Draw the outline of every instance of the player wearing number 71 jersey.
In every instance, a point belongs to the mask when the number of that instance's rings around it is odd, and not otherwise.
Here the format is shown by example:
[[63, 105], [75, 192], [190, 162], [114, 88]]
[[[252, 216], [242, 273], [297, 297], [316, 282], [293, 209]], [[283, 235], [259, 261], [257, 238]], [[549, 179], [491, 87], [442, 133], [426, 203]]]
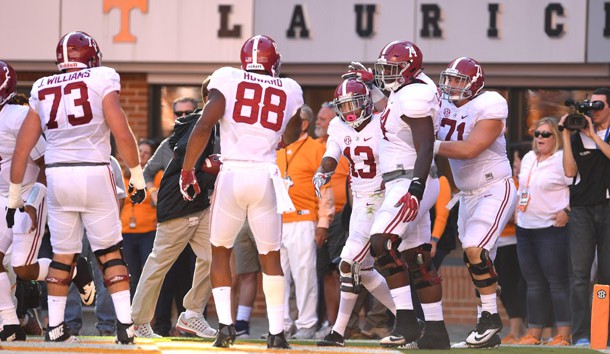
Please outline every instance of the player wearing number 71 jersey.
[[44, 131], [47, 141], [45, 157], [48, 188], [48, 221], [54, 255], [46, 279], [48, 291], [49, 321], [45, 340], [50, 341], [74, 341], [63, 321], [68, 289], [77, 256], [81, 251], [84, 226], [91, 246], [103, 270], [104, 283], [112, 297], [117, 317], [117, 341], [124, 344], [133, 343], [133, 326], [130, 314], [129, 273], [122, 255], [122, 236], [113, 174], [110, 168], [110, 132], [114, 136], [118, 149], [131, 172], [130, 191], [137, 190], [131, 197], [133, 203], [141, 203], [145, 196], [145, 185], [135, 139], [119, 101], [120, 82], [118, 74], [111, 68], [101, 66], [101, 52], [95, 40], [85, 32], [71, 32], [61, 37], [56, 50], [57, 64], [61, 73], [37, 80], [32, 87], [30, 105], [40, 118], [27, 115], [19, 133], [11, 167], [8, 207], [13, 209], [21, 207], [21, 189], [26, 163], [31, 150]]
[[476, 60], [466, 57], [461, 57], [452, 61], [440, 75], [440, 87], [442, 91], [442, 106], [439, 114], [440, 126], [434, 148], [436, 153], [449, 159], [456, 185], [461, 191], [458, 221], [459, 236], [464, 250], [464, 260], [471, 275], [472, 280], [481, 298], [481, 313], [475, 329], [467, 336], [466, 343], [471, 347], [493, 347], [501, 343], [497, 334], [502, 328], [502, 322], [498, 313], [496, 301], [497, 278], [493, 265], [497, 239], [513, 212], [516, 200], [516, 193], [511, 170], [506, 151], [506, 143], [504, 135], [508, 110], [506, 100], [496, 92], [482, 91], [484, 84], [484, 74], [480, 65]]
[[192, 200], [192, 194], [201, 192], [194, 176], [195, 162], [206, 145], [213, 127], [219, 121], [222, 160], [223, 164], [217, 178], [211, 212], [211, 236], [212, 252], [211, 279], [214, 298], [219, 319], [219, 331], [213, 345], [217, 347], [229, 347], [235, 339], [235, 330], [231, 314], [230, 292], [231, 278], [229, 259], [233, 243], [247, 216], [258, 249], [263, 275], [263, 289], [266, 297], [269, 331], [267, 344], [269, 348], [289, 348], [283, 332], [284, 282], [280, 260], [281, 214], [285, 211], [295, 211], [276, 163], [276, 147], [283, 135], [284, 143], [289, 144], [298, 139], [301, 125], [300, 108], [303, 104], [302, 89], [293, 79], [279, 78], [280, 56], [275, 41], [267, 36], [257, 35], [247, 40], [241, 48], [241, 70], [228, 67], [221, 68], [212, 74], [209, 85], [209, 100], [190, 136], [181, 174], [180, 186], [185, 199]]
[[350, 163], [350, 183], [353, 200], [353, 205], [349, 229], [349, 236], [341, 253], [341, 261], [339, 265], [341, 288], [339, 311], [331, 332], [322, 340], [318, 342], [318, 346], [343, 346], [345, 330], [360, 291], [363, 286], [385, 306], [395, 312], [394, 304], [388, 287], [383, 276], [374, 269], [374, 260], [370, 253], [369, 232], [374, 220], [375, 213], [383, 201], [382, 179], [378, 164], [379, 140], [381, 136], [379, 114], [373, 114], [373, 105], [369, 90], [365, 84], [355, 79], [347, 79], [336, 88], [333, 102], [338, 116], [331, 121], [328, 130], [328, 139], [325, 153], [313, 182], [318, 193], [321, 185], [330, 182], [330, 176], [335, 170], [342, 153]]

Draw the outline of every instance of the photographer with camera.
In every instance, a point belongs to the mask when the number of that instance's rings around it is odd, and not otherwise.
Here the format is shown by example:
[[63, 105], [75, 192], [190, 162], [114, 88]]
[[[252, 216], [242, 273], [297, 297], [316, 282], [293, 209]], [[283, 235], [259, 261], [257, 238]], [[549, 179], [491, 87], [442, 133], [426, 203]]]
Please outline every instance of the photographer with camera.
[[576, 102], [565, 102], [575, 107], [577, 113], [567, 114], [562, 117], [559, 124], [564, 145], [563, 164], [565, 175], [573, 178], [573, 183], [570, 187], [570, 207], [565, 209], [569, 216], [571, 270], [573, 275], [571, 296], [572, 318], [572, 340], [575, 345], [590, 346], [590, 315], [591, 303], [590, 284], [592, 263], [597, 249], [598, 265], [598, 284], [610, 284], [610, 111], [610, 88], [598, 88], [593, 93], [590, 101]]

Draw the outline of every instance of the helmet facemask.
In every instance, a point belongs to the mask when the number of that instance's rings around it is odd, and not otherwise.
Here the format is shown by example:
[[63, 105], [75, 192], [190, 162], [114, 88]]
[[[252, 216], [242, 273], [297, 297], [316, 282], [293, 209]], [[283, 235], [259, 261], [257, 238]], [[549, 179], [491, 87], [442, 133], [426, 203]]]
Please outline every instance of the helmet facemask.
[[371, 98], [367, 95], [350, 93], [335, 99], [333, 102], [335, 107], [335, 111], [342, 121], [354, 129], [358, 128], [360, 126], [371, 117], [373, 104]]
[[449, 68], [441, 73], [439, 84], [443, 99], [454, 101], [457, 101], [470, 98], [474, 95], [470, 89], [472, 84], [471, 78], [469, 75], [461, 74], [458, 70]]
[[376, 85], [382, 89], [389, 91], [395, 91], [406, 83], [404, 76], [405, 71], [410, 67], [410, 63], [404, 62], [388, 62], [385, 60], [379, 59], [377, 63], [374, 64], [375, 78]]

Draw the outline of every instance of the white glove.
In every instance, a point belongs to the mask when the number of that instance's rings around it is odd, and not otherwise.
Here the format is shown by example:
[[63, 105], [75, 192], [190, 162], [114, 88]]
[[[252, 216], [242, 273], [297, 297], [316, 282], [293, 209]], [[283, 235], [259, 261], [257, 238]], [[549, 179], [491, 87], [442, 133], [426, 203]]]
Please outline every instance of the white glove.
[[326, 184], [330, 181], [331, 177], [334, 173], [335, 172], [317, 172], [314, 176], [312, 181], [314, 185], [315, 191], [318, 198], [321, 199], [322, 197], [320, 190], [322, 186]]

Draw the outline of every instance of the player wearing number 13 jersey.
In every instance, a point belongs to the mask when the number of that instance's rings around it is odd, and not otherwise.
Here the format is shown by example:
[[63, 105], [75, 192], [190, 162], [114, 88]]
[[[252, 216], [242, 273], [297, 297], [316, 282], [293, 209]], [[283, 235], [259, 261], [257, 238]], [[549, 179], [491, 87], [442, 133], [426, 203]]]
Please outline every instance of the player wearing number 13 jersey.
[[343, 346], [346, 327], [360, 291], [363, 286], [383, 304], [394, 312], [394, 304], [388, 287], [382, 275], [374, 269], [374, 260], [369, 251], [369, 233], [376, 211], [383, 201], [384, 193], [381, 187], [382, 181], [379, 166], [378, 146], [381, 135], [379, 114], [373, 114], [373, 105], [369, 90], [365, 84], [353, 78], [344, 81], [336, 88], [333, 101], [337, 115], [329, 124], [326, 151], [314, 180], [314, 185], [318, 190], [323, 183], [328, 183], [330, 174], [336, 169], [341, 155], [345, 156], [351, 166], [349, 176], [353, 199], [352, 213], [350, 219], [349, 234], [341, 253], [341, 261], [339, 265], [341, 287], [339, 311], [331, 332], [322, 340], [318, 342], [318, 346]]
[[193, 191], [196, 195], [201, 191], [194, 176], [195, 161], [206, 145], [213, 127], [218, 121], [220, 125], [221, 151], [223, 164], [217, 177], [211, 214], [211, 234], [212, 254], [211, 277], [214, 298], [219, 319], [219, 331], [213, 345], [217, 347], [229, 347], [235, 340], [235, 329], [231, 315], [230, 291], [231, 279], [229, 260], [234, 241], [247, 216], [258, 249], [263, 275], [263, 288], [266, 298], [269, 325], [268, 348], [287, 348], [288, 344], [283, 334], [284, 280], [280, 261], [281, 213], [290, 209], [294, 210], [275, 160], [276, 154], [275, 149], [282, 137], [287, 145], [295, 141], [299, 136], [301, 124], [300, 108], [303, 104], [302, 89], [293, 79], [279, 78], [280, 54], [274, 39], [259, 34], [247, 40], [241, 48], [241, 70], [227, 67], [219, 69], [211, 76], [209, 87], [209, 99], [190, 137], [181, 173], [180, 186], [185, 199], [191, 200]]
[[105, 285], [112, 297], [117, 317], [117, 341], [124, 344], [133, 343], [133, 326], [130, 314], [129, 275], [122, 253], [122, 238], [114, 177], [110, 166], [110, 132], [114, 136], [118, 149], [131, 172], [130, 191], [137, 190], [131, 197], [133, 203], [141, 203], [145, 196], [145, 186], [136, 141], [119, 102], [120, 83], [118, 74], [111, 68], [101, 67], [101, 52], [95, 40], [85, 32], [70, 32], [60, 39], [56, 50], [57, 64], [61, 73], [39, 79], [32, 87], [30, 105], [40, 118], [27, 116], [17, 138], [17, 146], [22, 147], [15, 151], [11, 168], [11, 184], [9, 192], [9, 208], [19, 208], [21, 203], [20, 188], [27, 159], [32, 148], [43, 132], [47, 138], [46, 163], [46, 175], [48, 186], [48, 220], [54, 256], [46, 279], [49, 297], [49, 324], [45, 339], [49, 341], [74, 341], [64, 321], [67, 293], [77, 254], [81, 252], [83, 226], [91, 246], [103, 270]]
[[440, 112], [440, 126], [434, 152], [449, 159], [456, 185], [461, 191], [458, 225], [459, 235], [464, 251], [464, 259], [476, 288], [480, 294], [482, 311], [475, 330], [468, 335], [466, 342], [470, 347], [488, 347], [498, 345], [500, 340], [497, 334], [503, 327], [497, 311], [496, 296], [497, 278], [493, 265], [497, 239], [513, 212], [516, 200], [516, 193], [506, 149], [506, 143], [504, 135], [508, 110], [506, 101], [499, 93], [482, 91], [484, 84], [484, 73], [482, 67], [476, 60], [466, 57], [461, 57], [452, 61], [440, 75], [440, 87], [442, 91], [442, 104]]

